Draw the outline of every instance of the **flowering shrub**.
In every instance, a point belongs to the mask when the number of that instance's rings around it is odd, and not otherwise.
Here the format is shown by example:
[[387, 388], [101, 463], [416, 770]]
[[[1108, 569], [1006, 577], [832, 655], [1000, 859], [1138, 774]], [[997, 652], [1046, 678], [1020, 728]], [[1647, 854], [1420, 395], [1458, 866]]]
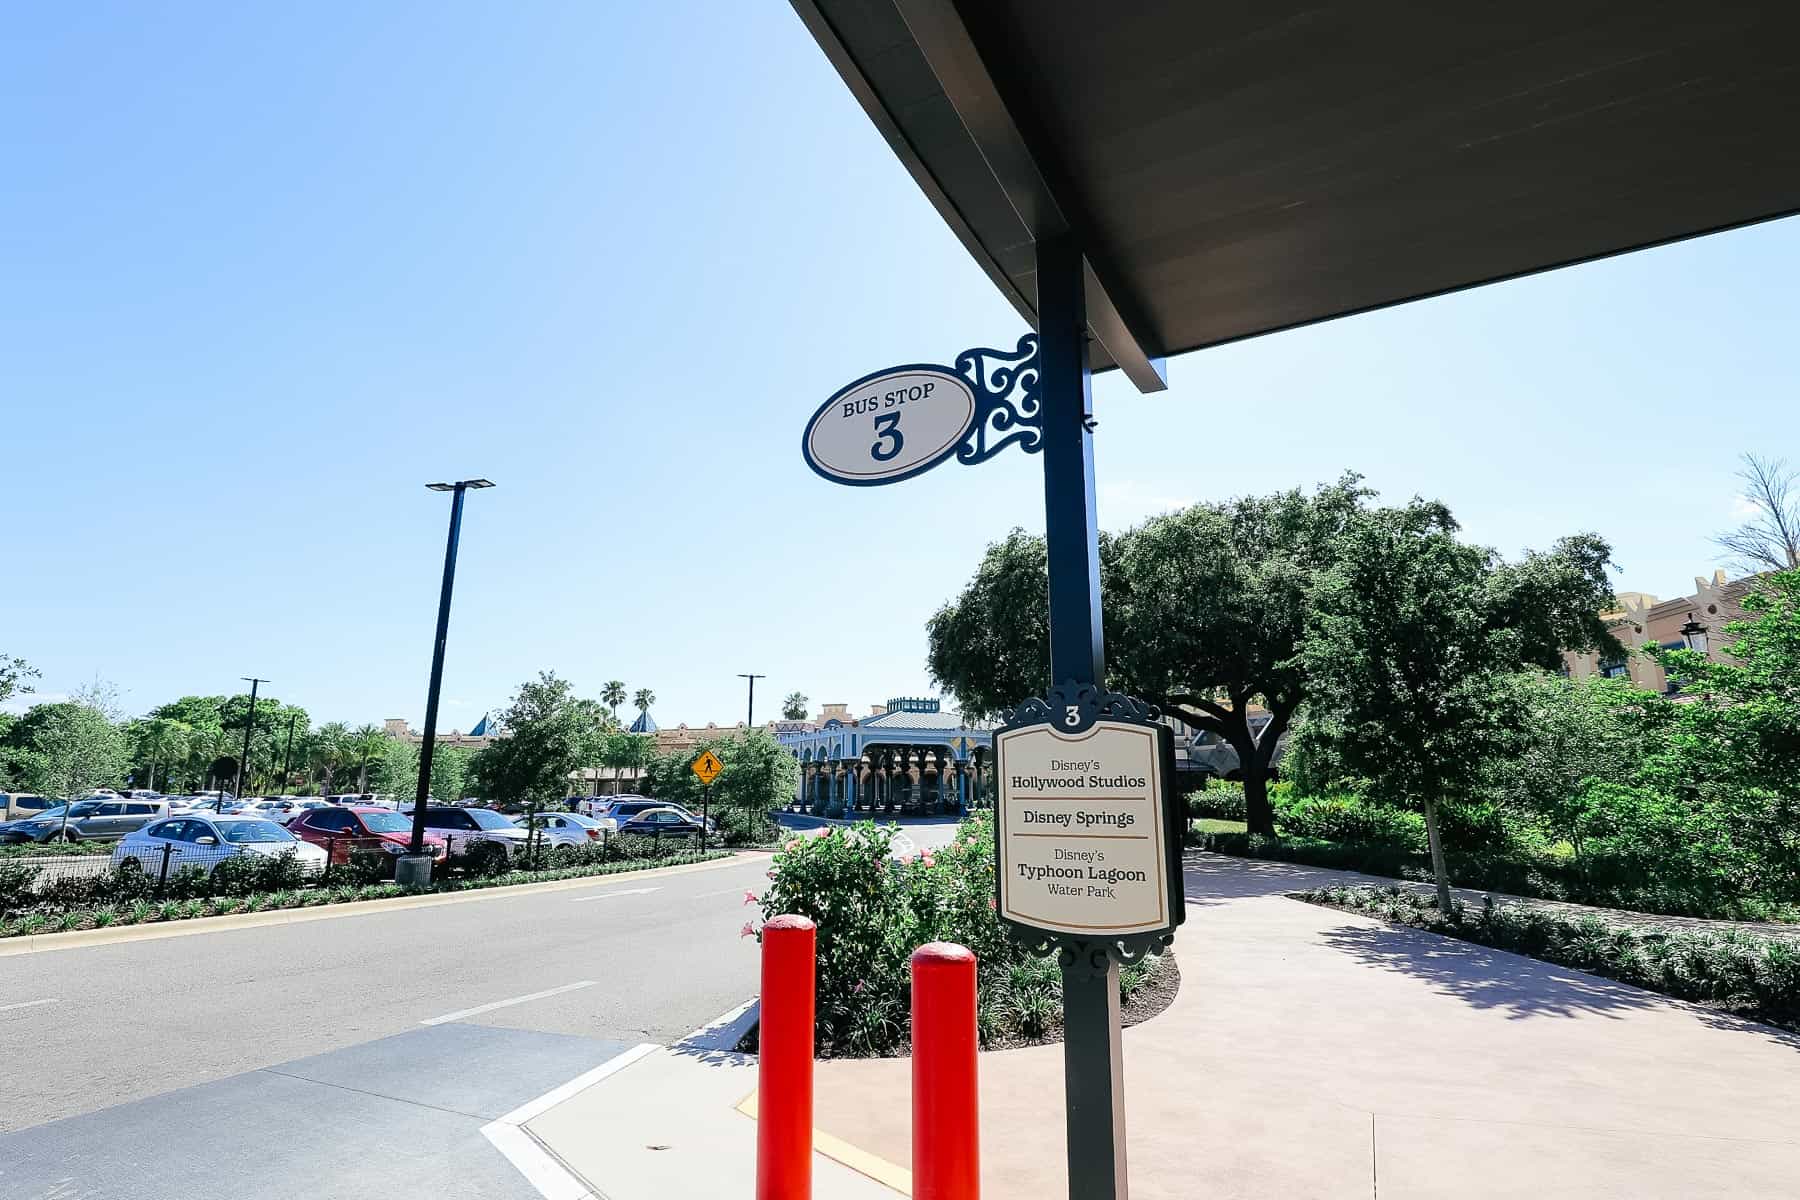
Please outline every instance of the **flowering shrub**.
[[[865, 823], [849, 828], [833, 827], [819, 837], [792, 837], [775, 854], [768, 887], [760, 897], [747, 892], [746, 903], [758, 903], [763, 919], [786, 913], [806, 916], [816, 924], [816, 1048], [821, 1057], [878, 1055], [905, 1051], [910, 1035], [910, 955], [916, 947], [930, 941], [951, 941], [969, 948], [978, 959], [978, 1023], [983, 1043], [1047, 1036], [1061, 1023], [1060, 977], [1053, 960], [1037, 960], [1011, 938], [995, 914], [994, 845], [991, 819], [982, 816], [965, 824], [951, 845], [898, 860], [892, 856], [898, 828]], [[1122, 974], [1122, 990], [1128, 994], [1148, 973], [1140, 965]], [[744, 936], [759, 936], [757, 925], [746, 923]]]

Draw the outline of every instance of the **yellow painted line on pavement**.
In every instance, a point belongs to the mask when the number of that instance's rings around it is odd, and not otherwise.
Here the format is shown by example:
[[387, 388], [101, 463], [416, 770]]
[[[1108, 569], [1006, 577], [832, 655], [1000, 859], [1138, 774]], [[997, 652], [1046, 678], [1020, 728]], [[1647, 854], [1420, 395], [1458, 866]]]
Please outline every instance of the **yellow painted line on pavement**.
[[749, 855], [735, 854], [730, 857], [707, 862], [536, 883], [493, 887], [463, 892], [420, 895], [152, 923], [89, 930], [18, 936], [0, 940], [0, 957], [139, 941], [145, 941], [267, 926], [293, 924], [403, 910], [615, 885], [622, 881], [708, 870], [740, 865]]
[[[899, 1166], [816, 1128], [812, 1130], [814, 1151], [905, 1196], [912, 1196], [912, 1176], [909, 1169]], [[735, 1106], [737, 1111], [754, 1120], [757, 1115], [757, 1093], [753, 1091]]]

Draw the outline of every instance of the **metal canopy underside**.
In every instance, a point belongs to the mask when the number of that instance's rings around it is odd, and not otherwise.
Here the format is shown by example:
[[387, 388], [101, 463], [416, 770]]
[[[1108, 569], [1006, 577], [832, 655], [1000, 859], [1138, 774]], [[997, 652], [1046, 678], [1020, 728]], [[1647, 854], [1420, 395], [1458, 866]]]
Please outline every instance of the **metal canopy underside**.
[[791, 0], [802, 19], [932, 202], [1021, 315], [1036, 325], [1033, 243], [1069, 234], [1085, 249], [1093, 366], [1121, 365], [1142, 389], [1160, 387], [1160, 357], [1800, 211], [1800, 4], [1519, 0], [1511, 5], [1359, 3], [1019, 0]]

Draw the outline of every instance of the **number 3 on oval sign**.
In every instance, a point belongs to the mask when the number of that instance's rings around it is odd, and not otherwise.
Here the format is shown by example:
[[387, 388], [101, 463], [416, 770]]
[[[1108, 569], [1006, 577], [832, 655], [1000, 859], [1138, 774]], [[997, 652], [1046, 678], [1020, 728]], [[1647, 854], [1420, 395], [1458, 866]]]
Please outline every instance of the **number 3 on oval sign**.
[[880, 462], [888, 462], [898, 456], [904, 445], [904, 437], [898, 428], [900, 413], [875, 415], [874, 426], [879, 440], [870, 447], [871, 457]]
[[979, 407], [971, 383], [948, 367], [935, 364], [908, 364], [864, 377], [840, 389], [815, 411], [802, 437], [802, 453], [812, 470], [832, 481], [861, 487], [891, 483], [915, 476], [952, 457], [976, 423]]

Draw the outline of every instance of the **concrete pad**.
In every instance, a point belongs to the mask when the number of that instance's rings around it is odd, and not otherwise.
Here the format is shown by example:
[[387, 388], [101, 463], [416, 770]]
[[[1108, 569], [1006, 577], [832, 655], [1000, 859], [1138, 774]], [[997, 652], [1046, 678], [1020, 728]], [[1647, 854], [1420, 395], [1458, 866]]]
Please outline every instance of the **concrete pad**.
[[1452, 1194], [1460, 1200], [1640, 1200], [1648, 1196], [1685, 1200], [1742, 1200], [1746, 1197], [1793, 1197], [1800, 1189], [1794, 1144], [1577, 1127], [1382, 1117], [1377, 1120], [1376, 1155], [1380, 1200], [1434, 1200]]
[[[722, 1051], [670, 1049], [651, 1054], [529, 1121], [524, 1128], [599, 1195], [611, 1200], [717, 1200], [721, 1197], [749, 1195], [755, 1178], [755, 1122], [735, 1109], [737, 1102], [756, 1088], [756, 1058]], [[814, 1195], [817, 1200], [893, 1200], [896, 1192], [831, 1160], [814, 1155]]]
[[[1201, 855], [1188, 863], [1189, 922], [1177, 939], [1184, 985], [1168, 1011], [1124, 1032], [1129, 1168], [1134, 1198], [1475, 1197], [1788, 1198], [1800, 1193], [1800, 1037], [1556, 966], [1287, 899], [1283, 894], [1329, 880], [1333, 872]], [[1065, 1196], [1061, 1048], [1040, 1047], [981, 1056], [983, 1192], [992, 1200]], [[898, 1059], [821, 1062], [816, 1077], [819, 1128], [896, 1164], [910, 1163], [910, 1061]]]

